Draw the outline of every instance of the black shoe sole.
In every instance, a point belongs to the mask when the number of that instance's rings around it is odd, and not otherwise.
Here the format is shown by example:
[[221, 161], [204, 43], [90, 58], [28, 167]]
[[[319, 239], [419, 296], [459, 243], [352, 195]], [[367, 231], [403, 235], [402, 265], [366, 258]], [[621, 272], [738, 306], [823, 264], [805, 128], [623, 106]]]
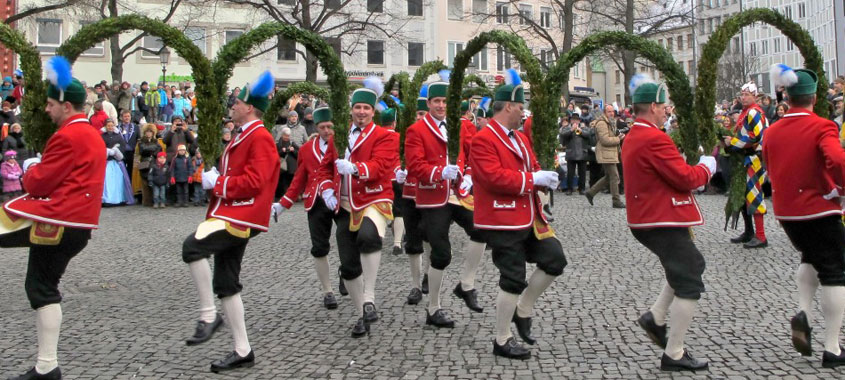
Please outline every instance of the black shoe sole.
[[768, 246], [768, 244], [769, 243], [765, 242], [762, 244], [751, 246], [744, 244], [743, 243], [743, 248], [748, 249], [753, 249], [764, 248]]
[[336, 303], [332, 304], [324, 304], [325, 308], [331, 310], [337, 309], [338, 308], [338, 304]]
[[793, 329], [792, 332], [792, 342], [794, 349], [798, 352], [803, 356], [812, 356], [812, 347], [810, 341], [810, 337], [808, 333], [801, 331]]
[[351, 334], [351, 337], [354, 338], [360, 338], [365, 336], [369, 336], [370, 332], [370, 330], [368, 326], [364, 333], [355, 333], [354, 330]]
[[420, 303], [422, 299], [416, 300], [407, 299], [406, 302], [409, 305], [416, 305]]
[[241, 368], [250, 368], [254, 366], [255, 365], [254, 361], [252, 362], [247, 362], [236, 365], [231, 367], [223, 368], [218, 368], [212, 367], [210, 372], [217, 373], [225, 372]]
[[641, 321], [639, 320], [638, 319], [637, 323], [646, 333], [648, 337], [654, 344], [663, 349], [665, 349], [665, 344], [662, 344], [658, 336], [649, 330], [647, 325]]
[[428, 319], [426, 321], [426, 325], [430, 325], [439, 328], [453, 328], [456, 326], [455, 325], [454, 321], [448, 324], [437, 324], [434, 322]]
[[701, 368], [696, 368], [696, 369], [680, 366], [669, 365], [665, 365], [661, 364], [660, 369], [661, 371], [674, 372], [680, 372], [687, 371], [692, 372], [701, 371], [705, 371], [709, 369], [709, 363]]
[[484, 312], [482, 307], [474, 307], [470, 306], [469, 302], [459, 290], [460, 285], [453, 290], [453, 294], [464, 302], [464, 303], [470, 310], [474, 312], [480, 313]]
[[219, 325], [215, 326], [212, 330], [212, 331], [206, 339], [200, 341], [196, 341], [186, 340], [185, 342], [187, 346], [194, 346], [202, 344], [207, 342], [212, 339], [217, 330], [221, 328], [223, 324], [222, 320]]
[[825, 368], [834, 368], [842, 366], [845, 366], [845, 362], [839, 361], [828, 362], [822, 361], [822, 367]]
[[497, 352], [495, 349], [493, 353], [495, 357], [496, 356], [502, 357], [510, 359], [522, 360], [526, 360], [530, 359], [531, 355], [530, 352], [525, 355], [512, 355], [500, 352]]

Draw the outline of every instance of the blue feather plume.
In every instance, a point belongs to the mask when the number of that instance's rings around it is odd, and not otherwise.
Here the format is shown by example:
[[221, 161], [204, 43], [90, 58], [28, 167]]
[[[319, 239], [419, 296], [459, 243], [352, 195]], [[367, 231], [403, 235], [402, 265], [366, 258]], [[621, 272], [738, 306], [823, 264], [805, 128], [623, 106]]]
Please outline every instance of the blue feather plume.
[[655, 83], [651, 78], [651, 77], [646, 74], [642, 73], [638, 73], [633, 76], [629, 84], [629, 91], [632, 95], [638, 87], [643, 84], [648, 83]]
[[275, 81], [273, 76], [268, 69], [259, 76], [254, 83], [249, 86], [249, 95], [252, 97], [264, 97], [268, 96], [273, 89], [275, 84]]
[[383, 99], [376, 104], [376, 109], [378, 112], [382, 112], [388, 108], [388, 107], [385, 101]]
[[505, 84], [509, 85], [513, 85], [514, 87], [519, 85], [523, 82], [522, 81], [517, 70], [516, 70], [512, 68], [506, 70], [505, 77], [504, 75]]
[[419, 97], [422, 98], [427, 98], [428, 96], [428, 84], [423, 84], [420, 89]]
[[790, 67], [781, 63], [772, 65], [770, 72], [770, 76], [776, 85], [781, 85], [785, 87], [789, 87], [793, 85], [798, 82], [798, 77], [794, 70]]
[[438, 74], [441, 79], [441, 81], [445, 82], [449, 82], [451, 74], [451, 71], [446, 69], [445, 69], [438, 71]]
[[391, 98], [397, 105], [398, 106], [402, 104], [399, 98], [392, 95], [390, 95]]
[[45, 69], [47, 78], [50, 83], [63, 91], [66, 90], [72, 81], [71, 65], [68, 60], [61, 56], [55, 56], [48, 61]]
[[479, 105], [480, 108], [486, 111], [488, 110], [492, 99], [489, 97], [483, 97], [480, 102]]

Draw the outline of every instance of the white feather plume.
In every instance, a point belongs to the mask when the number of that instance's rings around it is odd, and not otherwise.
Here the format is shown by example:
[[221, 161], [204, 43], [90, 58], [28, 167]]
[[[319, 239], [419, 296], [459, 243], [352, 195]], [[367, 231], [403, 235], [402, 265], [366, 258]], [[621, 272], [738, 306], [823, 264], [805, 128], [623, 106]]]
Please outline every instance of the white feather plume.
[[384, 84], [380, 78], [375, 76], [371, 76], [363, 80], [363, 86], [366, 88], [371, 90], [375, 92], [378, 98], [380, 98], [384, 92]]
[[797, 75], [794, 70], [790, 67], [781, 63], [772, 65], [770, 72], [770, 76], [775, 85], [780, 86], [789, 87], [797, 83], [798, 79]]

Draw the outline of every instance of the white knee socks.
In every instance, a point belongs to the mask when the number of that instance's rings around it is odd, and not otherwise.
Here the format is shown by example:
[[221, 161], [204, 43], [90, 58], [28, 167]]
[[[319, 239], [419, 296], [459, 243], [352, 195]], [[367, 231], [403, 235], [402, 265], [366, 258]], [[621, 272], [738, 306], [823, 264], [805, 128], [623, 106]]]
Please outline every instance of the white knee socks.
[[519, 299], [517, 307], [517, 315], [524, 318], [532, 317], [535, 302], [542, 294], [549, 285], [553, 282], [556, 277], [547, 274], [539, 268], [534, 270], [529, 280], [528, 285]]
[[822, 286], [821, 299], [821, 307], [825, 322], [825, 350], [836, 355], [840, 355], [839, 334], [843, 319], [843, 312], [845, 312], [845, 286]]
[[429, 305], [428, 309], [429, 313], [433, 314], [437, 310], [441, 309], [440, 302], [440, 292], [442, 283], [443, 275], [443, 270], [439, 270], [432, 267], [428, 269], [429, 279]]
[[356, 317], [363, 317], [364, 290], [363, 275], [351, 280], [343, 280], [351, 299], [356, 312]]
[[670, 306], [675, 298], [674, 295], [674, 290], [668, 283], [665, 283], [663, 288], [650, 310], [654, 316], [655, 322], [659, 326], [664, 326], [666, 323], [665, 318]]
[[669, 328], [667, 345], [665, 350], [665, 354], [674, 360], [678, 360], [683, 356], [684, 348], [683, 342], [686, 333], [690, 326], [697, 304], [698, 300], [687, 299], [675, 297], [670, 307], [670, 312], [672, 316], [672, 324]]
[[44, 306], [36, 310], [36, 323], [38, 350], [37, 360], [35, 368], [37, 373], [42, 374], [46, 374], [58, 367], [57, 354], [57, 347], [62, 319], [62, 310], [59, 303]]
[[404, 225], [404, 219], [401, 217], [395, 217], [393, 223], [393, 233], [394, 237], [393, 246], [396, 247], [401, 247], [402, 240], [404, 233], [405, 228]]
[[517, 303], [519, 295], [507, 292], [501, 289], [499, 289], [496, 302], [496, 342], [500, 345], [504, 345], [508, 339], [512, 337], [510, 326], [514, 313], [517, 307]]
[[221, 299], [222, 307], [229, 323], [230, 328], [232, 332], [234, 343], [234, 350], [242, 357], [248, 355], [251, 350], [247, 335], [245, 324], [244, 307], [239, 293], [229, 297], [225, 297]]
[[819, 284], [818, 275], [817, 271], [813, 268], [811, 264], [802, 264], [799, 265], [796, 275], [796, 281], [798, 288], [798, 302], [800, 311], [804, 311], [810, 321], [810, 313], [812, 309], [812, 302]]
[[213, 322], [216, 318], [216, 308], [214, 302], [214, 296], [212, 288], [212, 274], [208, 259], [202, 259], [189, 263], [189, 269], [198, 291], [199, 300], [200, 306], [199, 310], [200, 314], [200, 320], [209, 323]]
[[315, 268], [321, 287], [323, 293], [331, 293], [332, 289], [329, 278], [330, 272], [328, 257], [324, 256], [322, 257], [315, 257], [314, 262]]
[[421, 288], [421, 254], [411, 254], [411, 255], [407, 255], [409, 259], [411, 279], [411, 288]]
[[374, 297], [376, 280], [380, 263], [381, 254], [380, 250], [372, 253], [361, 254], [360, 257], [363, 273], [363, 302], [375, 302]]
[[474, 284], [477, 271], [485, 250], [486, 243], [469, 241], [466, 250], [464, 260], [464, 267], [462, 272], [460, 281], [462, 289], [466, 291], [474, 289]]

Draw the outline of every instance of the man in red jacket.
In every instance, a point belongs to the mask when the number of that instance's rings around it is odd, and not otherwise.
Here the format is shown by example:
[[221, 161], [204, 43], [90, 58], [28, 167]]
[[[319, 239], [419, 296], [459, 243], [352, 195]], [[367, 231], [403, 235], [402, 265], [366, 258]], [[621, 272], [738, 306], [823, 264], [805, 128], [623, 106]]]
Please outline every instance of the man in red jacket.
[[320, 180], [318, 174], [320, 166], [332, 163], [325, 159], [328, 148], [332, 143], [333, 127], [331, 110], [327, 107], [319, 107], [311, 113], [319, 135], [309, 140], [299, 150], [297, 170], [286, 193], [279, 202], [273, 204], [273, 217], [277, 218], [284, 210], [290, 209], [295, 201], [302, 195], [308, 218], [308, 224], [312, 246], [311, 254], [314, 259], [315, 269], [324, 295], [323, 304], [328, 309], [336, 309], [338, 305], [330, 283], [330, 269], [328, 257], [334, 210], [329, 208], [319, 195], [332, 184], [330, 180]]
[[[535, 340], [530, 333], [534, 304], [556, 277], [561, 275], [567, 263], [561, 245], [542, 212], [538, 191], [550, 191], [558, 186], [559, 180], [556, 172], [541, 170], [526, 136], [518, 131], [523, 113], [524, 91], [517, 72], [509, 68], [506, 83], [496, 91], [492, 108], [493, 114], [486, 127], [479, 131], [473, 139], [470, 156], [475, 181], [474, 198], [475, 203], [474, 226], [481, 231], [485, 240], [492, 248], [492, 260], [500, 272], [499, 291], [496, 302], [496, 336], [493, 342], [493, 355], [519, 359], [528, 359], [531, 352], [516, 342], [511, 333], [510, 322], [515, 323], [520, 337], [528, 344], [534, 344]], [[537, 267], [526, 282], [526, 262], [536, 263]]]
[[446, 102], [448, 83], [444, 80], [428, 85], [427, 104], [429, 113], [408, 128], [405, 141], [406, 164], [410, 176], [417, 178], [416, 205], [421, 214], [425, 232], [431, 245], [431, 265], [428, 271], [429, 285], [429, 303], [426, 315], [426, 324], [438, 327], [453, 328], [454, 323], [440, 306], [440, 291], [445, 268], [450, 264], [452, 255], [448, 229], [453, 221], [463, 228], [470, 239], [464, 260], [465, 264], [459, 282], [454, 289], [454, 294], [463, 300], [472, 311], [483, 312], [477, 301], [477, 291], [474, 286], [476, 272], [485, 248], [480, 232], [473, 227], [473, 215], [471, 207], [457, 197], [469, 193], [472, 186], [471, 171], [464, 159], [464, 142], [468, 143], [475, 130], [473, 123], [461, 124], [461, 148], [456, 165], [449, 164], [447, 151]]
[[85, 248], [91, 235], [91, 230], [98, 228], [106, 162], [106, 148], [100, 135], [89, 123], [83, 112], [86, 95], [85, 89], [77, 79], [71, 77], [70, 66], [63, 57], [56, 57], [47, 63], [47, 76], [51, 82], [47, 92], [46, 112], [59, 127], [49, 139], [41, 157], [28, 159], [24, 163], [23, 185], [26, 193], [5, 203], [0, 214], [0, 247], [29, 247], [29, 258], [26, 271], [25, 288], [30, 305], [36, 312], [36, 322], [38, 349], [36, 365], [16, 379], [62, 379], [61, 371], [58, 366], [57, 347], [62, 320], [61, 295], [58, 284], [70, 260]]
[[836, 124], [815, 114], [812, 107], [816, 104], [817, 74], [807, 69], [794, 70], [784, 65], [776, 65], [772, 71], [776, 85], [784, 85], [788, 94], [789, 112], [767, 130], [763, 146], [763, 157], [768, 169], [772, 185], [772, 198], [774, 213], [796, 249], [801, 252], [801, 261], [796, 276], [799, 311], [791, 320], [792, 339], [795, 349], [805, 356], [812, 355], [810, 319], [813, 297], [821, 285], [821, 308], [825, 323], [824, 352], [822, 356], [822, 367], [830, 368], [845, 365], [845, 352], [840, 345], [839, 336], [845, 310], [845, 230], [841, 219], [845, 180], [845, 151], [841, 148]]
[[[714, 157], [702, 156], [699, 165], [693, 166], [687, 165], [669, 136], [657, 128], [665, 122], [666, 87], [639, 73], [631, 80], [632, 98], [637, 119], [627, 137], [622, 152], [626, 191], [628, 225], [637, 240], [657, 255], [664, 269], [667, 282], [651, 309], [637, 320], [653, 342], [665, 350], [661, 360], [661, 369], [666, 371], [707, 370], [708, 362], [694, 359], [684, 348], [683, 341], [704, 287], [701, 276], [705, 267], [704, 259], [692, 240], [690, 227], [704, 223], [692, 191], [705, 185], [715, 171], [716, 166]], [[665, 318], [667, 311], [671, 312], [673, 325], [667, 339]]]
[[[246, 86], [241, 92], [232, 108], [232, 119], [239, 128], [239, 133], [226, 147], [219, 162], [220, 174], [215, 168], [202, 174], [202, 188], [211, 191], [206, 220], [198, 226], [196, 232], [188, 236], [183, 243], [182, 259], [188, 265], [200, 297], [200, 316], [194, 336], [186, 340], [186, 344], [195, 345], [208, 341], [222, 323], [222, 317], [216, 311], [213, 294], [217, 294], [220, 299], [234, 339], [234, 350], [224, 358], [211, 364], [211, 371], [215, 373], [254, 365], [255, 357], [247, 336], [241, 292], [240, 274], [241, 264], [249, 239], [268, 230], [275, 188], [278, 179], [280, 164], [274, 140], [261, 121], [262, 115], [269, 105], [268, 95], [273, 88], [273, 76], [266, 71], [251, 85]], [[207, 259], [214, 255], [214, 272], [213, 276]]]

